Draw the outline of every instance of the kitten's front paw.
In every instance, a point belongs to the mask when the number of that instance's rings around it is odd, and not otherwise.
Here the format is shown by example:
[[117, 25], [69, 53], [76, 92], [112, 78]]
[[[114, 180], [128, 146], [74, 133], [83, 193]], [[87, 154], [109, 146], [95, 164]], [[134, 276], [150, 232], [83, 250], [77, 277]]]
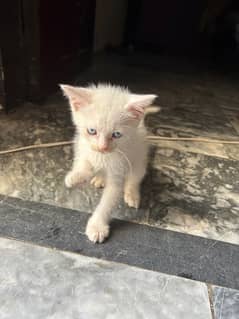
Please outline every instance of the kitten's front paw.
[[90, 218], [87, 225], [86, 230], [86, 235], [88, 236], [89, 240], [95, 243], [101, 243], [109, 236], [109, 232], [110, 228], [109, 225], [104, 223], [98, 222], [92, 218]]
[[129, 207], [132, 207], [138, 209], [140, 204], [140, 194], [139, 190], [135, 189], [130, 189], [132, 190], [125, 190], [124, 196], [124, 200], [126, 204], [128, 204]]
[[90, 183], [96, 187], [97, 188], [101, 188], [105, 187], [105, 181], [103, 176], [99, 174], [100, 175], [95, 175], [97, 176], [93, 177]]
[[78, 185], [79, 185], [86, 182], [87, 180], [87, 178], [79, 173], [72, 171], [71, 171], [66, 175], [65, 179], [65, 183], [66, 187], [70, 188], [75, 186]]

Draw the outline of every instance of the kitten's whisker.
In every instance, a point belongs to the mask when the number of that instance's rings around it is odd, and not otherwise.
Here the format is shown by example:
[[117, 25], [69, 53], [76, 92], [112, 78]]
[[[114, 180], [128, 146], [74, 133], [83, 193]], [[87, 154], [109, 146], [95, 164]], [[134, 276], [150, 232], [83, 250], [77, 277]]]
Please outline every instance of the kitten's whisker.
[[123, 155], [123, 156], [127, 162], [129, 166], [130, 173], [132, 173], [132, 165], [126, 154], [118, 148], [117, 147], [116, 151]]
[[125, 136], [124, 134], [124, 141], [126, 142], [130, 141], [131, 143], [132, 139], [128, 136]]

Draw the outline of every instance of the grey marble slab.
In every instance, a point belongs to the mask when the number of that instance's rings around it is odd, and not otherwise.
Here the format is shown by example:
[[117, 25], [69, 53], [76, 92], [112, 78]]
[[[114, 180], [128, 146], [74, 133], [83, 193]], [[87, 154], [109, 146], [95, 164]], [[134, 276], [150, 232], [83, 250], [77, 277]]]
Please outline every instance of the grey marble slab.
[[236, 161], [197, 154], [189, 153], [162, 147], [156, 147], [151, 161], [152, 177], [150, 191], [151, 193], [149, 223], [156, 226], [206, 237], [229, 242], [239, 244], [239, 177], [238, 162]]
[[120, 262], [150, 270], [158, 271], [169, 274], [232, 288], [239, 289], [239, 246], [181, 233], [113, 219], [110, 238], [103, 245], [96, 245], [89, 241], [84, 232], [89, 215], [80, 212], [62, 208], [10, 198], [0, 196], [0, 236], [17, 239], [76, 253], [112, 261]]
[[0, 267], [0, 319], [7, 319], [95, 319], [140, 319], [176, 319], [180, 318], [187, 319], [212, 319], [211, 314], [207, 289], [205, 284], [178, 278], [136, 268], [85, 257], [73, 254], [35, 246], [1, 238], [0, 245], [1, 262]]
[[236, 290], [219, 287], [213, 287], [212, 294], [212, 296], [215, 319], [238, 319], [239, 317], [239, 290]]
[[[153, 149], [147, 176], [142, 186], [142, 202], [139, 210], [131, 209], [121, 201], [120, 205], [113, 211], [113, 216], [120, 219], [129, 220], [164, 228], [237, 244], [239, 243], [239, 174], [237, 161], [213, 157], [201, 154], [194, 154], [190, 152], [184, 152], [180, 149], [174, 150], [161, 145]], [[88, 185], [80, 188], [66, 189], [64, 182], [64, 176], [71, 167], [72, 159], [72, 147], [68, 147], [40, 150], [0, 157], [0, 193], [6, 195], [68, 208], [75, 209], [89, 213], [93, 211], [100, 199], [101, 192]]]

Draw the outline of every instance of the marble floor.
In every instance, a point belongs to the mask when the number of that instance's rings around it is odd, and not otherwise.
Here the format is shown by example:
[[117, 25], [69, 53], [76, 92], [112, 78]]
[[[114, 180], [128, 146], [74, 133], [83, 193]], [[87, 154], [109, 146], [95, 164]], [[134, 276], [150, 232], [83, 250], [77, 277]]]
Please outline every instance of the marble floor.
[[43, 319], [92, 319], [115, 319], [119, 318], [132, 319], [156, 319], [160, 318], [167, 319], [237, 319], [239, 314], [239, 292], [235, 290], [216, 286], [207, 285], [203, 283], [124, 265], [87, 257], [77, 254], [70, 253], [8, 239], [0, 238], [0, 252], [2, 259], [0, 267], [0, 319], [7, 319]]
[[[64, 319], [68, 318], [83, 319], [101, 319], [119, 318], [132, 319], [136, 318], [155, 319], [161, 318], [168, 319], [176, 319], [180, 318], [187, 319], [213, 319], [212, 312], [215, 304], [215, 310], [220, 313], [216, 318], [237, 318], [228, 316], [221, 317], [222, 313], [229, 313], [237, 315], [235, 307], [231, 307], [231, 302], [235, 301], [238, 296], [232, 290], [215, 287], [209, 292], [206, 284], [131, 267], [126, 265], [103, 261], [74, 254], [41, 247], [12, 240], [0, 238], [0, 252], [2, 261], [0, 267], [0, 319], [32, 319], [54, 319]], [[213, 299], [210, 307], [209, 294]]]
[[[87, 185], [82, 188], [69, 190], [64, 187], [64, 177], [72, 163], [72, 146], [66, 146], [32, 150], [0, 156], [0, 319], [28, 318], [69, 319], [113, 318], [214, 319], [239, 319], [239, 294], [238, 290], [239, 238], [239, 144], [205, 143], [196, 141], [158, 140], [151, 142], [148, 172], [142, 186], [142, 205], [138, 211], [128, 208], [122, 202], [114, 212], [115, 218], [135, 222], [131, 223], [119, 221], [109, 240], [103, 245], [93, 245], [85, 238], [84, 229], [88, 216], [98, 202], [101, 192]], [[150, 135], [169, 137], [200, 137], [208, 139], [239, 141], [239, 81], [238, 77], [194, 64], [162, 58], [125, 57], [111, 54], [97, 56], [91, 68], [80, 75], [74, 83], [81, 85], [101, 81], [125, 85], [135, 92], [159, 94], [156, 104], [161, 106], [161, 112], [147, 115], [146, 124]], [[7, 115], [0, 112], [0, 151], [28, 145], [71, 140], [74, 133], [69, 108], [59, 92], [40, 105], [26, 103]]]
[[123, 221], [113, 221], [111, 238], [101, 245], [94, 245], [85, 237], [84, 230], [88, 214], [55, 206], [31, 202], [0, 195], [0, 319], [43, 319], [96, 319], [138, 318], [145, 319], [179, 319], [237, 319], [239, 315], [239, 286], [237, 262], [239, 258], [239, 247], [235, 245], [139, 224]]
[[[194, 141], [183, 141], [161, 140], [152, 144], [148, 172], [142, 187], [142, 204], [139, 210], [130, 209], [121, 203], [114, 213], [115, 217], [154, 226], [238, 244], [239, 236], [239, 144], [205, 143]], [[156, 93], [159, 97], [156, 103], [163, 108], [159, 114], [151, 114], [147, 116], [146, 123], [150, 134], [168, 137], [199, 137], [224, 140], [239, 140], [239, 82], [237, 78], [198, 66], [186, 68], [164, 63], [152, 65], [144, 65], [123, 57], [102, 55], [96, 58], [92, 67], [80, 75], [75, 84], [84, 85], [90, 82], [105, 81], [126, 85], [135, 92]], [[99, 200], [100, 192], [89, 186], [79, 189], [67, 190], [64, 185], [64, 176], [71, 166], [72, 160], [72, 146], [39, 149], [0, 156], [0, 194], [91, 212]], [[71, 140], [74, 132], [67, 103], [61, 96], [60, 92], [41, 105], [26, 103], [9, 114], [0, 113], [0, 151], [27, 145], [67, 140]]]

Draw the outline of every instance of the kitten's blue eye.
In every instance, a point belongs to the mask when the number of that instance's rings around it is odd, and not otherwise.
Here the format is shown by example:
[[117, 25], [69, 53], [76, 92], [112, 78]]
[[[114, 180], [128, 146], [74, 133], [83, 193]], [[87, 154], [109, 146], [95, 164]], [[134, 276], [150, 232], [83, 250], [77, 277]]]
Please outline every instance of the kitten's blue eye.
[[116, 131], [112, 133], [112, 137], [115, 138], [120, 138], [122, 135], [120, 132]]
[[87, 129], [88, 134], [92, 135], [96, 135], [97, 133], [96, 129], [92, 128], [88, 128], [90, 129]]

